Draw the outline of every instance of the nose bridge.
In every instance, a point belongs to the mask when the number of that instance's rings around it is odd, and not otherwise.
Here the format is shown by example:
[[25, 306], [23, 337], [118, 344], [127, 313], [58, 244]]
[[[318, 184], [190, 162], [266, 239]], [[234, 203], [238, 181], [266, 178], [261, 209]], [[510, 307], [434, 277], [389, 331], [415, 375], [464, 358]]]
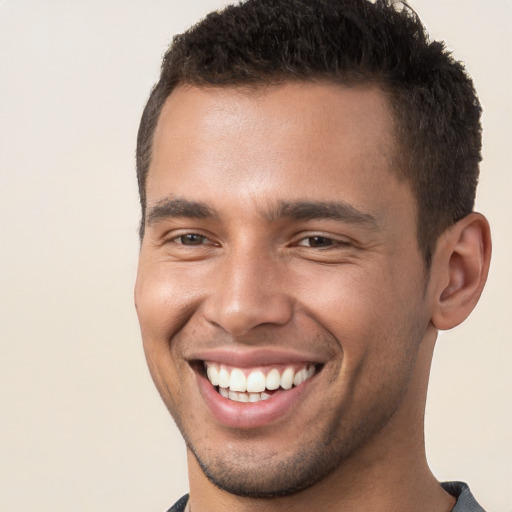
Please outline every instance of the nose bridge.
[[239, 244], [223, 256], [219, 271], [214, 281], [215, 285], [213, 292], [209, 298], [205, 312], [208, 321], [218, 325], [224, 330], [235, 336], [245, 335], [252, 329], [261, 325], [284, 325], [289, 321], [292, 315], [292, 301], [287, 293], [282, 265], [281, 261], [263, 248], [247, 244]]

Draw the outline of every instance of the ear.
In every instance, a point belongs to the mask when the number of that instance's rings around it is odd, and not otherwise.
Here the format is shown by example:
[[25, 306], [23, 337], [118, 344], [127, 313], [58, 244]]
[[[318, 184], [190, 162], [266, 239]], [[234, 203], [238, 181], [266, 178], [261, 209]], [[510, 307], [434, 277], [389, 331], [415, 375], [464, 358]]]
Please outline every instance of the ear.
[[435, 327], [441, 330], [451, 329], [461, 323], [467, 318], [478, 302], [487, 278], [491, 255], [491, 240], [489, 224], [485, 217], [478, 213], [471, 213], [446, 230], [439, 238], [432, 263], [431, 274], [431, 282], [434, 286], [434, 302], [432, 322]]

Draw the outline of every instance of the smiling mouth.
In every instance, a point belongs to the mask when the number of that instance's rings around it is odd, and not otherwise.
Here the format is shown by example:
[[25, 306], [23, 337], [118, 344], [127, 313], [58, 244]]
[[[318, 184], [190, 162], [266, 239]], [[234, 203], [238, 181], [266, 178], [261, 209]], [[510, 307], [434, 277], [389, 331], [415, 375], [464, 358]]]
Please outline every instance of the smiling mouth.
[[203, 374], [218, 393], [226, 399], [238, 402], [254, 403], [269, 399], [274, 394], [292, 389], [311, 379], [319, 370], [319, 366], [311, 363], [302, 364], [282, 365], [278, 367], [244, 368], [232, 367], [215, 362], [203, 361]]

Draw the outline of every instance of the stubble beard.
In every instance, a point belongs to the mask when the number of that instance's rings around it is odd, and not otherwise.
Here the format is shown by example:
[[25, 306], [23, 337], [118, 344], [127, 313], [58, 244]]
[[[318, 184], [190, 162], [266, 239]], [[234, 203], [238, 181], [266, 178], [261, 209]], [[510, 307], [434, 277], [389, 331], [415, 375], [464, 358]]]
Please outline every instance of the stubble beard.
[[[402, 401], [405, 391], [397, 397], [395, 389], [395, 407], [391, 409], [389, 403], [376, 405], [372, 410], [368, 410], [359, 422], [343, 421], [343, 414], [333, 416], [333, 420], [322, 430], [318, 429], [308, 442], [303, 442], [290, 453], [262, 453], [257, 450], [245, 450], [239, 449], [249, 443], [241, 441], [240, 447], [234, 450], [213, 450], [206, 445], [192, 441], [180, 421], [175, 419], [188, 447], [206, 477], [218, 488], [238, 496], [260, 499], [267, 499], [294, 495], [313, 486], [325, 479], [348, 463], [368, 441], [384, 428], [396, 411]], [[231, 445], [236, 446], [236, 440]]]
[[293, 495], [312, 486], [326, 477], [338, 466], [338, 461], [333, 459], [327, 444], [320, 446], [315, 450], [306, 447], [302, 450], [284, 457], [279, 454], [268, 454], [264, 457], [260, 454], [244, 453], [228, 459], [221, 456], [212, 457], [207, 454], [200, 454], [190, 443], [188, 447], [196, 459], [206, 477], [217, 487], [237, 496], [261, 499], [266, 499]]

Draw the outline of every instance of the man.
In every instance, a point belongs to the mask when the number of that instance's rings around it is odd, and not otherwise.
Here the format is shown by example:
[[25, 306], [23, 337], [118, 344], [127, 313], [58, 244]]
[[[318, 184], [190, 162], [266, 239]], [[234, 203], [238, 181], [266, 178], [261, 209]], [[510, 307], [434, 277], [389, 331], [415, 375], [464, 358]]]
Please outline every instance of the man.
[[161, 76], [145, 108], [138, 136], [137, 164], [142, 210], [140, 258], [135, 297], [146, 355], [152, 378], [187, 443], [190, 492], [170, 510], [215, 511], [482, 511], [464, 483], [439, 484], [428, 468], [424, 450], [423, 419], [430, 364], [438, 330], [455, 327], [470, 314], [480, 295], [487, 276], [491, 247], [488, 222], [473, 209], [481, 146], [480, 109], [470, 78], [439, 42], [430, 42], [417, 16], [407, 7], [388, 1], [372, 3], [365, 0], [252, 0], [211, 15], [175, 40], [164, 59]]

